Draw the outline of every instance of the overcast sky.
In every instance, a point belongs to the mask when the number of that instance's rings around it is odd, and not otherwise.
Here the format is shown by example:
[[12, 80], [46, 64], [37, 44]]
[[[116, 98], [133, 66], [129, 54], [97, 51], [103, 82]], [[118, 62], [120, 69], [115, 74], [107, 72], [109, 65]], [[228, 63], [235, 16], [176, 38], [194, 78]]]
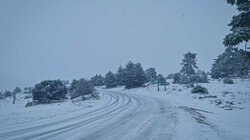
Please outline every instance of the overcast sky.
[[193, 52], [198, 53], [197, 60], [198, 67], [203, 70], [209, 71], [213, 60], [225, 49], [222, 43], [224, 36], [230, 31], [227, 25], [236, 11], [234, 7], [226, 3], [226, 0], [0, 0], [0, 75], [10, 77], [34, 81], [39, 81], [47, 79], [68, 79], [85, 77], [88, 78], [97, 73], [105, 74], [109, 70], [116, 72], [119, 65], [125, 65], [128, 61], [139, 62], [146, 68], [153, 66], [160, 73], [164, 75], [173, 72], [178, 72], [183, 54], [187, 52]]

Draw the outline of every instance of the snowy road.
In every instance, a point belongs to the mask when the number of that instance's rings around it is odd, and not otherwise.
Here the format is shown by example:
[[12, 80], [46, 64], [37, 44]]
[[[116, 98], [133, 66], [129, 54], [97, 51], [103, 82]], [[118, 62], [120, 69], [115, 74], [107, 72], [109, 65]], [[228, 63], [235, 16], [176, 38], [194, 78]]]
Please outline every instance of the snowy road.
[[133, 94], [127, 94], [111, 91], [101, 91], [101, 93], [105, 99], [102, 106], [92, 107], [88, 110], [80, 111], [48, 119], [45, 119], [28, 123], [9, 126], [10, 127], [0, 128], [0, 140], [9, 139], [7, 140], [14, 139], [63, 139], [106, 139], [110, 140], [125, 139], [172, 139], [176, 129], [175, 128], [178, 122], [177, 117], [177, 113], [175, 113], [175, 109], [170, 107], [166, 100], [155, 98], [151, 98], [146, 96]]

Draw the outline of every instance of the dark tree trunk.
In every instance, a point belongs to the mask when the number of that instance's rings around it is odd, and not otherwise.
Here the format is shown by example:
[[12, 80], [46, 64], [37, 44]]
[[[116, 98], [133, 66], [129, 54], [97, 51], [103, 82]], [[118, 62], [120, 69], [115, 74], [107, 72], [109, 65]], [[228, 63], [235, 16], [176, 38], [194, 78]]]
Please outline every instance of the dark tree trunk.
[[247, 49], [247, 44], [248, 42], [246, 40], [245, 47], [245, 52]]

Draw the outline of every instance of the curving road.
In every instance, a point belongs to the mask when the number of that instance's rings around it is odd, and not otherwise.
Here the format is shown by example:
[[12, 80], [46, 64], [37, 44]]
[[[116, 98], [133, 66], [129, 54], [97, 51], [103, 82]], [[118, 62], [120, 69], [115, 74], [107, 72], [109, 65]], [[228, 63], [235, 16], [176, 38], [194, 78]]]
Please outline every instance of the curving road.
[[141, 95], [127, 94], [111, 91], [104, 91], [99, 92], [104, 95], [105, 100], [101, 106], [97, 107], [92, 107], [92, 109], [73, 113], [52, 118], [29, 123], [12, 126], [5, 128], [0, 128], [0, 139], [5, 140], [34, 139], [38, 140], [49, 139], [73, 139], [71, 140], [82, 139], [86, 140], [101, 139], [113, 140], [128, 139], [128, 140], [135, 139], [162, 139], [166, 140], [172, 138], [175, 132], [175, 128], [177, 123], [177, 113], [175, 113], [175, 109], [168, 105], [167, 101], [162, 99], [149, 97]]

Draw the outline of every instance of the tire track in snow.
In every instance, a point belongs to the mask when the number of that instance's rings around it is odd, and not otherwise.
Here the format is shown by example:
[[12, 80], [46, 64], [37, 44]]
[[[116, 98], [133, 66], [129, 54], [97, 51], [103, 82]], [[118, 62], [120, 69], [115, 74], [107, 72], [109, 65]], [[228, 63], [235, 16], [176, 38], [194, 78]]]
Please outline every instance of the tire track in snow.
[[[0, 139], [92, 139], [140, 139], [172, 139], [172, 135], [174, 127], [167, 125], [168, 121], [174, 120], [171, 117], [169, 109], [170, 107], [166, 105], [165, 101], [141, 95], [130, 94], [126, 94], [118, 92], [105, 91], [101, 91], [107, 98], [105, 105], [102, 107], [93, 109], [88, 112], [81, 112], [69, 115], [64, 115], [49, 119], [45, 119], [42, 121], [38, 121], [33, 123], [29, 123], [17, 126], [17, 128], [12, 127], [0, 129], [5, 131], [0, 131]], [[169, 130], [165, 128], [165, 127], [169, 127]], [[168, 124], [172, 124], [170, 121]]]

